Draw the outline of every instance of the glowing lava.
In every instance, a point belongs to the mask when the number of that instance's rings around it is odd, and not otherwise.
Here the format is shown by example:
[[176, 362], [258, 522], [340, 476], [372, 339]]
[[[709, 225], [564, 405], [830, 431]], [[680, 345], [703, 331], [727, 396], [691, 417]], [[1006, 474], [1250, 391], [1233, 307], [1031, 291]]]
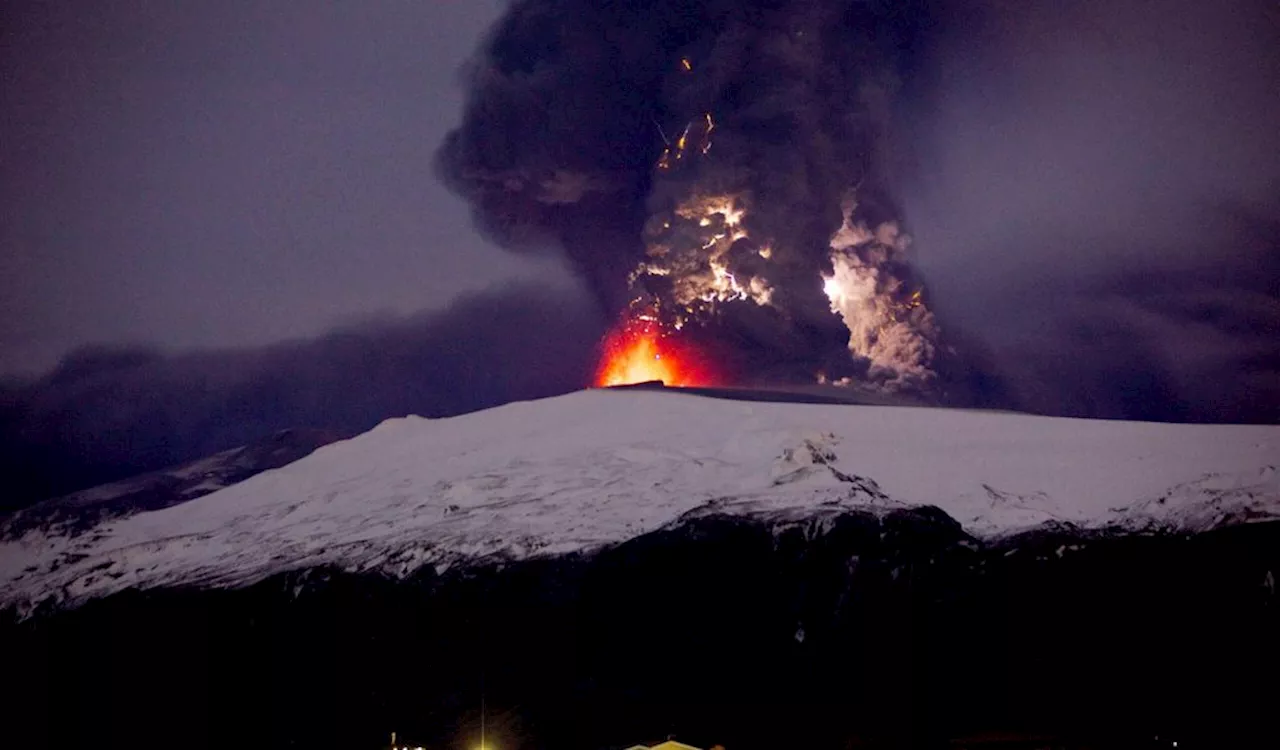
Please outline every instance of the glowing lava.
[[667, 386], [680, 387], [713, 385], [715, 379], [707, 366], [703, 364], [693, 351], [677, 342], [655, 321], [645, 318], [628, 320], [607, 335], [603, 342], [603, 350], [595, 381], [596, 386], [605, 387], [655, 381], [660, 381]]

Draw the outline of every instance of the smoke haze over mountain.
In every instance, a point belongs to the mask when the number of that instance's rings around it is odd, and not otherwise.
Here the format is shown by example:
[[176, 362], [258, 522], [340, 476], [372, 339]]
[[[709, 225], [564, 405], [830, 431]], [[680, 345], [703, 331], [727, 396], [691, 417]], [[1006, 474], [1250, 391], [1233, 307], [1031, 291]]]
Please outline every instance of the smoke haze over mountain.
[[[942, 370], [944, 400], [1107, 417], [1270, 420], [1280, 415], [1280, 233], [1280, 57], [1280, 31], [1274, 6], [1253, 0], [1217, 4], [1086, 1], [1064, 9], [1053, 3], [933, 2], [598, 3], [527, 0], [512, 4], [468, 72], [472, 87], [464, 121], [440, 151], [444, 176], [472, 205], [480, 226], [508, 248], [562, 247], [609, 310], [621, 310], [638, 294], [695, 321], [712, 318], [710, 338], [735, 341], [737, 360], [768, 375], [779, 359], [800, 362], [788, 375], [825, 370], [843, 344], [841, 321], [827, 310], [820, 282], [843, 257], [829, 253], [827, 240], [840, 229], [842, 200], [853, 196], [857, 266], [875, 279], [844, 321], [856, 340], [859, 321], [872, 330], [846, 374], [875, 381], [858, 356], [899, 377]], [[736, 225], [714, 213], [725, 205], [746, 214]], [[681, 131], [709, 151], [672, 145]], [[900, 228], [915, 239], [908, 249], [897, 246]], [[923, 278], [926, 307], [911, 304]]]
[[88, 348], [68, 356], [60, 366], [37, 380], [0, 389], [0, 471], [8, 478], [0, 510], [203, 456], [295, 427], [320, 427], [354, 435], [389, 417], [413, 414], [431, 417], [450, 416], [519, 399], [538, 398], [582, 387], [582, 373], [589, 370], [604, 323], [587, 302], [533, 288], [509, 287], [466, 297], [444, 312], [348, 327], [320, 337], [252, 349], [207, 351], [172, 355], [145, 348]]

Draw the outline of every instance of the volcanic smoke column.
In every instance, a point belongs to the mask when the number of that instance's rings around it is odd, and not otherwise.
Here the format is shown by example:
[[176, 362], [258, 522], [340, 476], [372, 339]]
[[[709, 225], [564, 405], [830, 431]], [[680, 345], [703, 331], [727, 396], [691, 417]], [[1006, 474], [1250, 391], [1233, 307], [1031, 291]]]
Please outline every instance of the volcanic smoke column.
[[[869, 382], [888, 389], [929, 391], [937, 333], [920, 285], [905, 262], [907, 244], [885, 171], [890, 102], [896, 86], [895, 50], [901, 46], [903, 4], [830, 0], [597, 2], [593, 0], [528, 0], [513, 3], [468, 71], [471, 87], [463, 124], [449, 136], [438, 155], [442, 176], [472, 204], [478, 224], [512, 250], [562, 247], [608, 308], [620, 311], [619, 329], [606, 342], [601, 376], [618, 356], [669, 360], [711, 347], [740, 380], [824, 378], [833, 382]], [[712, 377], [704, 368], [687, 368], [686, 385]]]
[[936, 355], [939, 332], [934, 314], [925, 306], [923, 287], [913, 282], [906, 261], [906, 253], [910, 240], [894, 221], [887, 221], [872, 229], [852, 219], [857, 210], [853, 195], [846, 202], [843, 225], [830, 240], [833, 273], [824, 276], [823, 288], [833, 311], [839, 314], [850, 332], [848, 346], [850, 353], [871, 363], [864, 380], [890, 390], [928, 393], [935, 387], [936, 375], [931, 368]]

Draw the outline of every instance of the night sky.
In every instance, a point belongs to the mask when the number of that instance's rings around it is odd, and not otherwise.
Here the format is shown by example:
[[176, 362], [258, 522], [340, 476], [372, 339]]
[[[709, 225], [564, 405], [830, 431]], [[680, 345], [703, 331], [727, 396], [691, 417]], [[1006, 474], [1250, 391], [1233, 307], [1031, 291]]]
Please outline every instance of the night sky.
[[214, 3], [98, 2], [24, 2], [4, 3], [0, 139], [4, 217], [0, 230], [0, 372], [33, 372], [49, 368], [71, 349], [87, 343], [143, 343], [175, 348], [246, 346], [311, 335], [362, 317], [442, 307], [462, 293], [518, 277], [556, 278], [558, 263], [526, 263], [483, 242], [471, 228], [464, 206], [431, 177], [432, 153], [459, 116], [463, 92], [458, 72], [501, 7], [496, 0], [463, 2], [279, 3], [238, 0]]
[[[554, 246], [510, 253], [474, 227], [469, 207], [438, 180], [437, 149], [463, 116], [467, 67], [506, 5], [498, 2], [271, 3], [246, 0], [178, 5], [127, 0], [121, 2], [5, 3], [0, 31], [0, 469], [17, 480], [6, 507], [208, 453], [296, 425], [355, 431], [407, 412], [440, 415], [574, 389], [588, 381], [599, 337], [616, 314]], [[903, 21], [887, 180], [913, 237], [912, 260], [980, 405], [1104, 418], [1273, 422], [1280, 419], [1280, 9], [1267, 0], [1029, 2], [954, 0], [905, 4], [914, 14]]]

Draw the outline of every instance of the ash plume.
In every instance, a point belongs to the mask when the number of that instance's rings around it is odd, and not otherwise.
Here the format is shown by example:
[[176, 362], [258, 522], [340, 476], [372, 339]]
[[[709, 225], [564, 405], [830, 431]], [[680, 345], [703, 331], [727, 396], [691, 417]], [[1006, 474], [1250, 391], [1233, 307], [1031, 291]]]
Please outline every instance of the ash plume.
[[[386, 419], [412, 414], [429, 417], [452, 416], [516, 400], [546, 397], [579, 389], [603, 323], [588, 300], [527, 286], [511, 286], [465, 296], [447, 309], [339, 328], [319, 337], [251, 348], [168, 353], [145, 347], [93, 346], [69, 354], [56, 368], [34, 380], [0, 383], [0, 470], [8, 481], [0, 501], [0, 514], [50, 497], [160, 469], [267, 438], [283, 429], [314, 428], [345, 435], [359, 434]], [[558, 332], [556, 337], [541, 336], [546, 329]]]
[[438, 167], [447, 184], [471, 202], [477, 222], [497, 242], [518, 252], [562, 247], [608, 310], [648, 320], [716, 349], [740, 381], [770, 378], [866, 382], [926, 394], [934, 387], [939, 334], [920, 281], [909, 268], [902, 212], [893, 199], [889, 149], [890, 118], [901, 55], [918, 21], [918, 3], [807, 0], [598, 2], [585, 0], [522, 0], [512, 4], [467, 72], [470, 96], [462, 123], [440, 147]]

